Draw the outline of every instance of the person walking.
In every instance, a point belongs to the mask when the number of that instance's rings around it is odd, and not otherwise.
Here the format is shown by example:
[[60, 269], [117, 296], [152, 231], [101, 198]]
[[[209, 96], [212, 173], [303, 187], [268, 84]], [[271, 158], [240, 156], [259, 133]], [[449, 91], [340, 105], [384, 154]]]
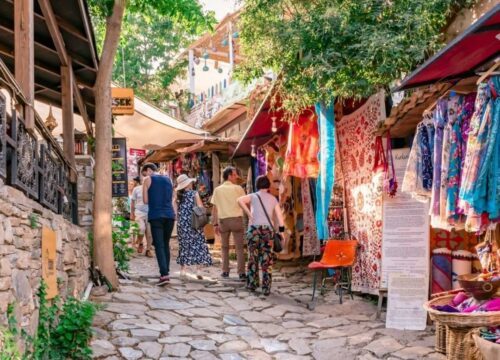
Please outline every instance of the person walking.
[[204, 235], [203, 228], [199, 229], [193, 228], [192, 224], [193, 208], [196, 206], [203, 207], [202, 201], [197, 191], [193, 190], [193, 183], [197, 180], [182, 173], [177, 179], [176, 195], [177, 213], [177, 231], [179, 246], [179, 253], [177, 258], [177, 262], [181, 267], [180, 275], [182, 279], [187, 279], [186, 266], [196, 266], [196, 277], [201, 280], [203, 279], [200, 270], [200, 266], [212, 266], [212, 259]]
[[[249, 257], [248, 261], [247, 286], [248, 290], [255, 291], [259, 286], [259, 264], [262, 272], [262, 293], [266, 296], [270, 294], [272, 279], [272, 266], [274, 261], [273, 246], [273, 236], [277, 224], [281, 235], [284, 231], [284, 219], [277, 199], [268, 192], [271, 186], [269, 178], [264, 175], [257, 177], [256, 182], [257, 192], [239, 198], [238, 203], [243, 210], [248, 215], [249, 221], [248, 231], [246, 235]], [[273, 220], [277, 218], [277, 222]]]
[[244, 251], [243, 247], [244, 237], [243, 210], [238, 206], [237, 199], [245, 194], [243, 188], [237, 184], [239, 177], [236, 167], [228, 166], [223, 171], [223, 183], [215, 189], [211, 201], [213, 205], [212, 220], [215, 229], [215, 233], [221, 237], [222, 263], [222, 272], [221, 276], [224, 278], [229, 278], [229, 242], [230, 236], [232, 233], [235, 242], [237, 259], [237, 270], [241, 281], [246, 281]]
[[171, 179], [167, 176], [158, 174], [156, 164], [148, 163], [143, 166], [142, 170], [146, 173], [147, 177], [143, 180], [143, 203], [148, 205], [148, 222], [150, 223], [153, 243], [160, 272], [160, 278], [157, 285], [164, 285], [169, 282], [170, 256], [170, 240], [175, 221], [175, 213], [173, 205], [173, 185]]
[[143, 241], [146, 237], [146, 250], [145, 255], [148, 257], [153, 257], [152, 252], [152, 243], [151, 232], [148, 220], [148, 205], [144, 204], [143, 197], [143, 188], [141, 184], [141, 178], [138, 176], [133, 179], [135, 184], [131, 197], [131, 220], [135, 222], [138, 226], [137, 240], [136, 241], [137, 251], [140, 255], [144, 249]]

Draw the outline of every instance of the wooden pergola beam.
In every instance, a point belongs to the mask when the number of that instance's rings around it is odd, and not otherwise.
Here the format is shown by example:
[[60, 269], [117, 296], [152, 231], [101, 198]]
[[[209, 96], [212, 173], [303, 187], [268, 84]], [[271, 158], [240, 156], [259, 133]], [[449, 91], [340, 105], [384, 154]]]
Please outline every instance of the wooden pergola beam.
[[89, 117], [87, 112], [86, 107], [77, 84], [74, 80], [74, 75], [71, 61], [67, 53], [63, 38], [60, 31], [56, 18], [49, 0], [38, 0], [40, 6], [53, 41], [55, 46], [63, 68], [68, 66], [66, 77], [70, 79], [70, 83], [62, 81], [63, 95], [64, 99], [64, 92], [69, 92], [69, 90], [64, 88], [65, 85], [71, 87], [75, 99], [86, 128], [87, 133], [92, 136], [93, 132]]
[[[95, 72], [97, 72], [96, 68], [94, 68], [91, 66], [85, 63], [85, 61], [81, 56], [66, 49], [67, 54], [72, 58], [73, 63], [85, 68], [90, 71]], [[40, 42], [35, 41], [34, 43], [35, 47], [36, 48], [47, 51], [53, 54], [58, 55], [58, 52], [49, 46]], [[13, 35], [14, 35], [14, 30], [8, 27], [4, 26], [0, 24], [0, 30], [7, 32]]]
[[24, 120], [27, 128], [32, 129], [35, 127], [34, 105], [34, 25], [33, 12], [34, 7], [33, 0], [14, 0], [14, 50], [16, 55], [14, 60], [15, 66], [15, 78], [27, 99], [28, 105], [24, 107]]
[[66, 47], [56, 19], [56, 17], [53, 11], [52, 6], [49, 0], [38, 0], [45, 22], [50, 33], [52, 39], [56, 48], [57, 52], [61, 62], [61, 66], [66, 67], [69, 63], [69, 59], [66, 51]]
[[[48, 65], [35, 60], [35, 69], [42, 71], [46, 73], [54, 76], [58, 77], [61, 75], [54, 68]], [[15, 56], [12, 50], [8, 47], [1, 43], [0, 44], [0, 54], [12, 59], [15, 59]], [[92, 90], [94, 85], [78, 80], [78, 85], [85, 87]], [[81, 70], [81, 69], [74, 72], [76, 73]]]

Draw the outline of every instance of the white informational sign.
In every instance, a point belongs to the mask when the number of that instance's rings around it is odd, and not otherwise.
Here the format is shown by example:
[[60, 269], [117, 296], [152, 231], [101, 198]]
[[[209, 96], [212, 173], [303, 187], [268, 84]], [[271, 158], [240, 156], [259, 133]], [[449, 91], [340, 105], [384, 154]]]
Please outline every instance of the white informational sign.
[[419, 274], [390, 273], [389, 277], [387, 313], [386, 320], [386, 327], [401, 330], [425, 330], [427, 321], [427, 312], [422, 306], [428, 299], [427, 295], [428, 279], [425, 275]]
[[[415, 200], [409, 195], [398, 190], [397, 195], [393, 198], [384, 194], [383, 205], [383, 229], [382, 250], [381, 289], [388, 289], [388, 277], [390, 273], [396, 273], [407, 272], [413, 274], [421, 274], [429, 278], [430, 234], [428, 208], [428, 203], [423, 203]], [[396, 174], [399, 186], [402, 183], [410, 150], [409, 148], [392, 150]], [[427, 294], [427, 286], [423, 291]]]

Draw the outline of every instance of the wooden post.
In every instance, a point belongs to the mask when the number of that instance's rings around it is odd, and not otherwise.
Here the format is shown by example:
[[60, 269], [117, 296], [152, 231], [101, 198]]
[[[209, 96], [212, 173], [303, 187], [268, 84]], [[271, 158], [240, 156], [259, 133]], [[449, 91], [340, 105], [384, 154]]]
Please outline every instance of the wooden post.
[[234, 67], [234, 59], [235, 57], [233, 45], [233, 29], [232, 22], [229, 22], [228, 29], [228, 38], [229, 52], [230, 72], [232, 72]]
[[191, 48], [188, 53], [188, 69], [189, 85], [189, 89], [192, 96], [194, 96], [195, 92], [195, 77], [193, 73], [194, 69], [194, 52]]
[[34, 128], [35, 123], [34, 120], [34, 13], [33, 0], [14, 0], [14, 33], [15, 65], [15, 77], [29, 103], [24, 109], [24, 120], [27, 128]]
[[76, 174], [74, 169], [76, 169], [74, 136], [74, 116], [73, 111], [74, 107], [73, 98], [73, 83], [74, 81], [72, 69], [68, 66], [61, 66], [62, 113], [63, 127], [63, 145], [65, 157], [68, 159], [73, 169], [71, 170], [70, 181], [76, 182]]

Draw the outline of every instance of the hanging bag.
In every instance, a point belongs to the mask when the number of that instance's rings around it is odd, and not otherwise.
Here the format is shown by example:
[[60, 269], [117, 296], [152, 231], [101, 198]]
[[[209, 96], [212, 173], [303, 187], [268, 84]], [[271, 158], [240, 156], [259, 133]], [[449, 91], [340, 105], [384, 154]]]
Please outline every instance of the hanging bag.
[[385, 158], [386, 162], [385, 173], [384, 186], [384, 190], [389, 196], [393, 197], [396, 195], [398, 186], [397, 181], [394, 165], [394, 160], [392, 155], [392, 151], [391, 138], [388, 130], [386, 141], [386, 154]]
[[203, 228], [208, 222], [208, 217], [206, 208], [202, 206], [202, 207], [196, 205], [196, 198], [195, 200], [195, 205], [192, 212], [191, 224], [193, 228], [199, 230]]
[[273, 250], [273, 251], [278, 253], [282, 251], [283, 250], [282, 243], [282, 238], [280, 234], [274, 230], [274, 227], [266, 210], [261, 198], [260, 198], [259, 194], [255, 194], [258, 198], [262, 208], [272, 230]]
[[385, 154], [382, 143], [382, 138], [381, 136], [377, 136], [375, 140], [375, 156], [373, 169], [374, 173], [380, 173], [384, 172], [385, 174], [387, 167], [387, 162]]

